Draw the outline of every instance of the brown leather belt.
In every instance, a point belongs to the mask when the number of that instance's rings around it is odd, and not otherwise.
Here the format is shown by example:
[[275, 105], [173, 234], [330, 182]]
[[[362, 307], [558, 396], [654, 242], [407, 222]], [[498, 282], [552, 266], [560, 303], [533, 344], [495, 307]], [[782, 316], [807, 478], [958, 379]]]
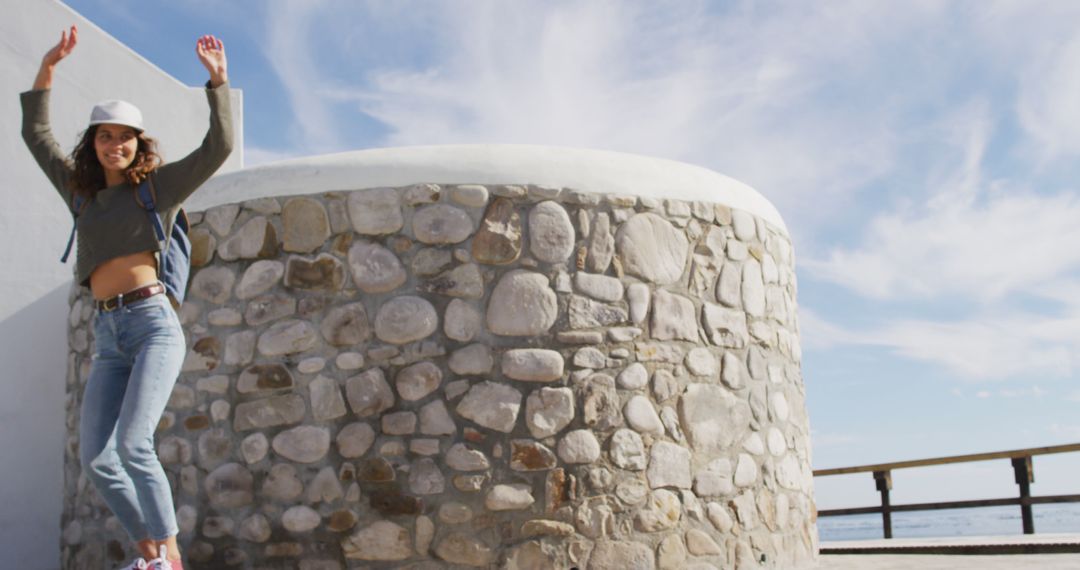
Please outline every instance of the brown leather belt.
[[109, 312], [117, 309], [123, 306], [132, 304], [149, 298], [164, 293], [165, 289], [164, 285], [160, 283], [155, 283], [150, 285], [144, 286], [108, 299], [94, 302], [99, 312]]

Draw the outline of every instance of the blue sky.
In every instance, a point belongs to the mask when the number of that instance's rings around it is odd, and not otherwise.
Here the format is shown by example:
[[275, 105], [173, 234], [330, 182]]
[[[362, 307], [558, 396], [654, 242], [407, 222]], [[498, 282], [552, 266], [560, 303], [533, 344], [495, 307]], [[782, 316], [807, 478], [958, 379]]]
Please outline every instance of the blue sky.
[[[532, 143], [609, 149], [672, 158], [712, 168], [752, 185], [778, 206], [796, 245], [804, 364], [817, 468], [1075, 442], [1080, 440], [1080, 110], [1080, 3], [1070, 1], [874, 2], [514, 1], [239, 1], [181, 0], [149, 4], [130, 0], [76, 0], [68, 4], [173, 76], [194, 86], [206, 79], [192, 52], [195, 37], [210, 32], [225, 38], [233, 84], [244, 90], [247, 165], [281, 158], [372, 147], [443, 143]], [[895, 474], [894, 502], [1011, 495], [1015, 490], [1007, 462]], [[1074, 493], [1080, 458], [1036, 459], [1036, 493]], [[821, 507], [872, 502], [873, 482], [867, 477], [818, 483]]]

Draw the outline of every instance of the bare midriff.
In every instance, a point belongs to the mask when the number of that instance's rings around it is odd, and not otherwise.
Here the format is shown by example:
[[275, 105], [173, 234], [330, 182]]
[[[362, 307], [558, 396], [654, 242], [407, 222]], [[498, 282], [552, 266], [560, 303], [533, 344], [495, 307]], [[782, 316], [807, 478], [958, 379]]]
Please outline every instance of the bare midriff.
[[90, 287], [95, 300], [105, 300], [147, 285], [157, 282], [156, 259], [152, 251], [146, 251], [110, 259], [97, 266], [90, 275]]

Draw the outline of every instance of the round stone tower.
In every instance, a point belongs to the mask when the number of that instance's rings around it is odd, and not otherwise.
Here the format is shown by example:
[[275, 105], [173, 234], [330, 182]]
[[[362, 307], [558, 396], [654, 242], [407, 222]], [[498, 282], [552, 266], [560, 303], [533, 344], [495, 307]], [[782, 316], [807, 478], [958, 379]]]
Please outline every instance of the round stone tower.
[[[174, 486], [182, 544], [193, 567], [334, 570], [349, 568], [665, 569], [796, 568], [814, 564], [817, 549], [808, 427], [801, 376], [792, 245], [776, 209], [751, 188], [711, 171], [670, 161], [604, 152], [521, 146], [455, 146], [376, 150], [288, 161], [225, 175], [206, 183], [189, 204], [195, 257], [189, 299], [180, 310], [190, 349], [157, 435], [158, 453]], [[82, 474], [78, 462], [78, 410], [93, 351], [91, 298], [75, 288], [71, 297], [63, 567], [96, 569], [132, 556], [122, 530]]]

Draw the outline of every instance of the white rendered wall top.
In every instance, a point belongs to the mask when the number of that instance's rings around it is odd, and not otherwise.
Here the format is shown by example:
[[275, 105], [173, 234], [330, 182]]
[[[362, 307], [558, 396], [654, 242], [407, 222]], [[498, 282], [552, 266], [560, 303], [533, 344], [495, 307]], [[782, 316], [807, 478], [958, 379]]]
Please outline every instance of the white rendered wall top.
[[282, 161], [226, 174], [213, 179], [189, 199], [187, 206], [194, 210], [261, 197], [318, 193], [328, 191], [406, 185], [417, 183], [463, 184], [531, 184], [539, 186], [569, 188], [594, 193], [607, 193], [717, 203], [747, 211], [764, 219], [786, 233], [786, 226], [776, 208], [754, 189], [736, 180], [704, 168], [670, 160], [606, 151], [524, 145], [449, 145], [392, 148], [348, 152]]
[[[18, 93], [30, 89], [43, 54], [59, 40], [60, 32], [75, 23], [79, 29], [79, 45], [57, 69], [49, 108], [54, 135], [64, 152], [70, 152], [88, 121], [91, 108], [98, 101], [113, 98], [127, 99], [142, 109], [149, 134], [159, 139], [166, 160], [177, 160], [199, 145], [208, 127], [208, 108], [202, 86], [185, 86], [57, 0], [0, 0], [0, 84], [6, 88], [0, 103], [0, 156], [3, 166], [0, 201], [0, 263], [5, 269], [0, 275], [0, 362], [4, 396], [0, 401], [0, 479], [0, 562], [3, 568], [59, 569], [60, 521], [64, 450], [67, 298], [74, 262], [59, 263], [72, 223], [69, 211], [31, 157], [21, 138], [21, 111]], [[232, 91], [236, 148], [222, 170], [242, 168], [243, 116], [241, 91]], [[199, 66], [192, 45], [179, 45], [175, 48], [191, 54], [192, 65]]]

